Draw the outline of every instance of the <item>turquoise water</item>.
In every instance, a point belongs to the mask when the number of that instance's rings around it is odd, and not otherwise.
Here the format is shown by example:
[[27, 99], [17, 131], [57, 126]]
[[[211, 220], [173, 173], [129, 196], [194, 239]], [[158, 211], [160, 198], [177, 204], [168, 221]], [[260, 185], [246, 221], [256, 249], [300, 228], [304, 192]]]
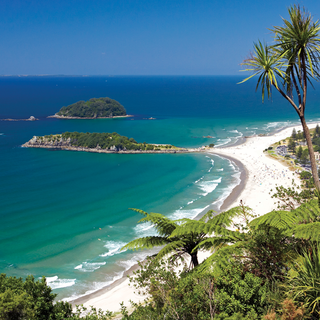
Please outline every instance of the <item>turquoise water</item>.
[[[31, 273], [38, 277], [45, 275], [60, 299], [79, 296], [98, 289], [118, 278], [138, 260], [146, 256], [146, 252], [119, 252], [122, 246], [133, 238], [155, 233], [150, 225], [136, 225], [141, 216], [128, 208], [138, 208], [147, 211], [159, 212], [173, 218], [194, 217], [210, 205], [214, 205], [217, 210], [235, 185], [239, 183], [240, 170], [230, 161], [217, 156], [202, 154], [163, 154], [129, 155], [101, 154], [21, 148], [22, 144], [34, 136], [68, 131], [91, 132], [114, 132], [134, 138], [139, 142], [168, 143], [180, 146], [197, 147], [211, 143], [218, 145], [228, 145], [247, 135], [270, 132], [293, 123], [296, 117], [289, 107], [283, 106], [282, 99], [275, 97], [273, 103], [262, 104], [259, 94], [254, 95], [254, 85], [237, 86], [238, 77], [73, 77], [15, 78], [0, 78], [0, 88], [3, 95], [0, 111], [0, 118], [26, 118], [32, 115], [41, 119], [35, 122], [0, 122], [0, 198], [1, 202], [0, 247], [0, 272], [23, 277]], [[57, 111], [64, 105], [80, 100], [107, 95], [121, 102], [135, 119], [62, 120], [45, 118]], [[314, 121], [319, 118], [316, 90], [310, 94], [309, 113]], [[152, 116], [157, 120], [145, 120]]]

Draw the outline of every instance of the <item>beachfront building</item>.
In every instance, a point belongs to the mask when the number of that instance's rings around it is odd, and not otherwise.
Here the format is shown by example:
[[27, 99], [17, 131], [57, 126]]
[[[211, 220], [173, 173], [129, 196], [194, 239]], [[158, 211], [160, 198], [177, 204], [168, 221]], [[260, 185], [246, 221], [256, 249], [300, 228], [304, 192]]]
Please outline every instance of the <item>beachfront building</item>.
[[283, 156], [287, 155], [288, 151], [288, 149], [286, 145], [279, 145], [281, 146], [277, 146], [276, 151], [276, 152], [278, 155]]

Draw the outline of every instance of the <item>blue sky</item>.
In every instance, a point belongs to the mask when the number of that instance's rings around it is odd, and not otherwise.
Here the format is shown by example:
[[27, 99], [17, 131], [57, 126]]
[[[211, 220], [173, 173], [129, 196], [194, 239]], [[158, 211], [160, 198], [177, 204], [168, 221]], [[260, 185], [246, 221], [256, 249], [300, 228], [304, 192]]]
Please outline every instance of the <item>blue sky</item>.
[[[240, 64], [252, 48], [253, 42], [259, 39], [271, 42], [270, 33], [267, 28], [282, 24], [281, 17], [287, 17], [287, 7], [295, 2], [276, 0], [169, 0], [52, 0], [48, 1], [16, 0], [0, 0], [0, 74], [31, 74], [100, 75], [230, 75], [239, 74]], [[298, 2], [311, 12], [316, 19], [320, 19], [320, 0], [306, 0]]]

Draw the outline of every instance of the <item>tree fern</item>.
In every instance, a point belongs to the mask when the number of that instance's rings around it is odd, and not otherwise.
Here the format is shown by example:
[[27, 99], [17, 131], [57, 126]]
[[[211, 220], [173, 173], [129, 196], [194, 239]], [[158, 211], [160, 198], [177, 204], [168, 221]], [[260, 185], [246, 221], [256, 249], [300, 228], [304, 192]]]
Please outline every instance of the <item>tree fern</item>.
[[135, 250], [148, 249], [159, 246], [165, 245], [169, 243], [170, 243], [170, 241], [163, 237], [155, 236], [151, 236], [147, 237], [142, 237], [134, 240], [130, 242], [121, 248], [121, 251], [126, 250]]
[[288, 230], [287, 234], [290, 235], [290, 233], [294, 235], [297, 238], [304, 239], [312, 241], [320, 241], [320, 222], [315, 222], [313, 223], [306, 224], [302, 224], [295, 226], [292, 230]]
[[203, 240], [205, 234], [201, 232], [195, 232], [193, 230], [197, 224], [204, 224], [206, 222], [187, 219], [172, 220], [158, 213], [150, 213], [150, 214], [138, 209], [131, 209], [144, 215], [144, 217], [137, 223], [143, 223], [147, 222], [151, 223], [159, 235], [155, 236], [145, 237], [133, 240], [123, 247], [122, 250], [127, 249], [149, 249], [155, 247], [164, 245], [164, 246], [157, 255], [156, 259], [162, 259], [171, 254], [171, 259], [179, 258], [183, 259], [183, 254], [187, 254], [190, 255], [192, 263], [194, 266], [198, 265], [197, 252], [198, 251], [193, 249]]
[[268, 213], [258, 218], [257, 218], [250, 222], [250, 227], [254, 228], [258, 228], [264, 225], [281, 229], [285, 230], [290, 228], [297, 222], [296, 215], [295, 213], [287, 211], [272, 211]]
[[319, 220], [320, 214], [320, 210], [317, 198], [307, 202], [301, 205], [301, 206], [294, 210], [294, 214], [295, 213], [297, 218], [297, 222], [302, 223], [306, 223], [313, 222]]

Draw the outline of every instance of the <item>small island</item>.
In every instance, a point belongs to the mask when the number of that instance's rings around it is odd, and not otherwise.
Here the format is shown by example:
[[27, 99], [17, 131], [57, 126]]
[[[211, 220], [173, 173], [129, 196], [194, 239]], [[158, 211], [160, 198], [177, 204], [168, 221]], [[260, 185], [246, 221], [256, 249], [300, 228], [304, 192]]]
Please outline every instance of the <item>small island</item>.
[[72, 119], [88, 119], [107, 118], [128, 117], [125, 108], [117, 101], [106, 97], [100, 98], [93, 98], [87, 101], [79, 101], [71, 105], [62, 107], [59, 112], [52, 116], [49, 116], [49, 118]]
[[133, 138], [122, 136], [117, 133], [94, 133], [64, 132], [66, 133], [52, 135], [40, 136], [35, 136], [29, 141], [22, 145], [22, 147], [43, 148], [58, 150], [64, 150], [81, 151], [103, 153], [180, 153], [199, 152], [199, 149], [189, 149], [176, 147], [171, 145], [159, 144], [149, 144], [145, 142], [141, 143], [136, 142]]

